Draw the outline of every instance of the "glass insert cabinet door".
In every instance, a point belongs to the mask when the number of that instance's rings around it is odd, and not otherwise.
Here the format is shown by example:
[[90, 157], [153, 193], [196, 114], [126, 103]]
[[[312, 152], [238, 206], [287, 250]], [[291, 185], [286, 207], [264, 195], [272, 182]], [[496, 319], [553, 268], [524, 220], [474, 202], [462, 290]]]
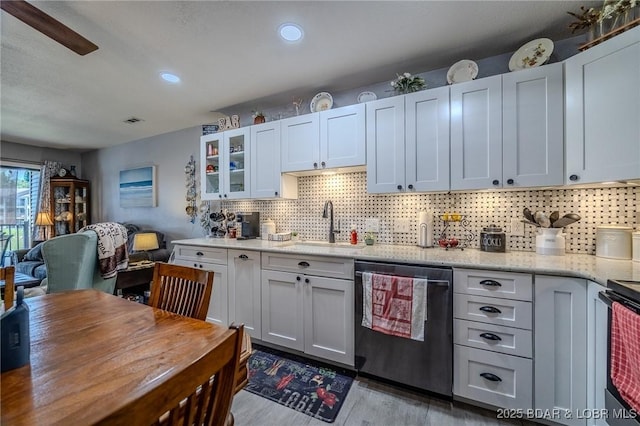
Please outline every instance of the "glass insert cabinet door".
[[250, 135], [249, 128], [240, 128], [201, 137], [201, 155], [203, 166], [201, 172], [201, 198], [204, 200], [249, 198], [250, 194], [249, 187], [250, 178], [248, 165], [250, 164], [249, 153], [249, 139]]
[[90, 224], [90, 186], [89, 181], [69, 178], [51, 178], [51, 215], [54, 224], [53, 229], [53, 236], [65, 235], [78, 232], [82, 228]]

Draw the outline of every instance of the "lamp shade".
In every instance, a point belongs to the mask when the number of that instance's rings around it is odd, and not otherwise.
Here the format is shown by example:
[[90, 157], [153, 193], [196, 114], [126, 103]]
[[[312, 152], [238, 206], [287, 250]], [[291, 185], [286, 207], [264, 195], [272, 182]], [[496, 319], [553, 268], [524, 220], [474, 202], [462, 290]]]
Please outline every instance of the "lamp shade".
[[37, 214], [35, 224], [39, 226], [52, 226], [53, 224], [51, 217], [48, 212], [46, 212], [42, 211]]
[[154, 250], [159, 248], [157, 236], [155, 233], [139, 233], [134, 235], [133, 248], [134, 251], [139, 251]]

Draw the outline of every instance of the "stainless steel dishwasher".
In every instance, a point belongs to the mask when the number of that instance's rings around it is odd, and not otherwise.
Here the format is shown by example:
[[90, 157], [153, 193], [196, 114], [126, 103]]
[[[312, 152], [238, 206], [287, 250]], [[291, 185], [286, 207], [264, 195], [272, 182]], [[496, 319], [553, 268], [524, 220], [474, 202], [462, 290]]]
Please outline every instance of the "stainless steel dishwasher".
[[[453, 329], [452, 296], [453, 273], [451, 268], [428, 267], [416, 265], [355, 261], [355, 366], [359, 373], [363, 373], [445, 396], [452, 396]], [[420, 341], [388, 335], [362, 326], [363, 310], [363, 293], [362, 276], [363, 272], [427, 279], [427, 310], [424, 335], [424, 341]]]

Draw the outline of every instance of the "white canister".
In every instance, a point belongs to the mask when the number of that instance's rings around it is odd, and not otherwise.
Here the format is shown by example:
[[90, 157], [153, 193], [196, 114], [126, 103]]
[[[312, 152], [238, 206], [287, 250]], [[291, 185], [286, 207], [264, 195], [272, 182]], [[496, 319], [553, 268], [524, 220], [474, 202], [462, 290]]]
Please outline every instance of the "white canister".
[[275, 234], [276, 232], [276, 226], [275, 222], [271, 219], [270, 218], [263, 222], [261, 226], [261, 238], [267, 241], [269, 233], [270, 234]]
[[632, 233], [632, 244], [633, 248], [632, 252], [633, 257], [633, 261], [638, 262], [640, 262], [640, 231]]
[[433, 244], [433, 216], [431, 212], [424, 211], [420, 211], [418, 219], [418, 246], [423, 248], [427, 247], [431, 247]]
[[614, 225], [606, 225], [596, 227], [596, 256], [606, 258], [628, 260], [632, 259], [632, 228], [628, 226]]
[[536, 235], [536, 253], [543, 255], [565, 255], [565, 234], [562, 234], [562, 228], [538, 228], [538, 235]]

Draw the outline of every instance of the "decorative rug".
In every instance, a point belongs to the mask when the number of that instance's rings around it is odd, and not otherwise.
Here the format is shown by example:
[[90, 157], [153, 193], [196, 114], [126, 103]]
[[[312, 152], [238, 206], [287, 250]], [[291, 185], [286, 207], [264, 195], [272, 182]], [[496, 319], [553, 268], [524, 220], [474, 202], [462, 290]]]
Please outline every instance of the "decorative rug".
[[248, 361], [248, 383], [245, 390], [326, 422], [334, 422], [352, 384], [355, 373], [345, 370], [338, 373], [339, 368], [267, 348], [262, 347], [253, 351]]

